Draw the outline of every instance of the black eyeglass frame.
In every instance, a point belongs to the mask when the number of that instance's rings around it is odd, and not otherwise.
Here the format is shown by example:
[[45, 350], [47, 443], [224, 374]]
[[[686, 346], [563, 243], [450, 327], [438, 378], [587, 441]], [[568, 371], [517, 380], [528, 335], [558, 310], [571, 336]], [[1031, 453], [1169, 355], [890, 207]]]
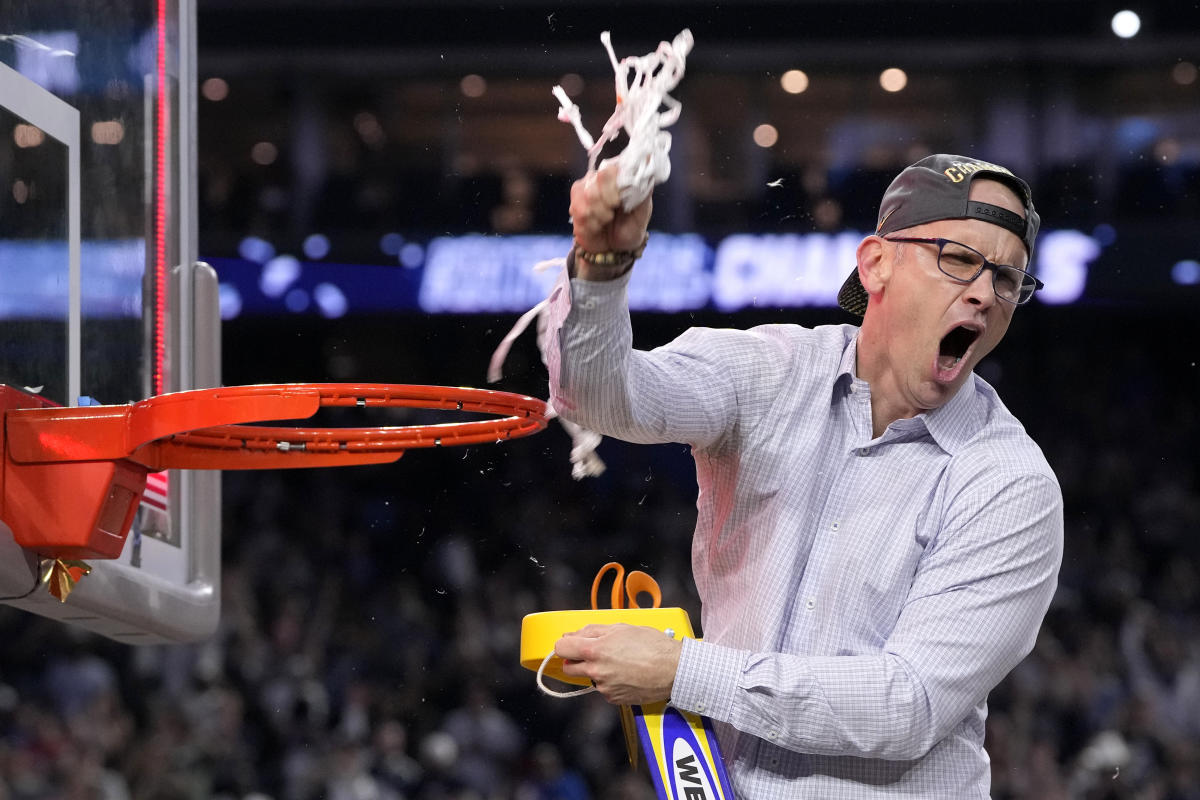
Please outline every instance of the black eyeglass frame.
[[[986, 269], [991, 269], [993, 273], [993, 290], [997, 298], [1017, 306], [1026, 304], [1038, 290], [1045, 289], [1044, 284], [1029, 272], [1011, 265], [1003, 265], [992, 262], [976, 249], [957, 241], [944, 238], [894, 237], [881, 237], [886, 241], [900, 243], [910, 243], [933, 244], [938, 246], [937, 262], [938, 270], [953, 280], [966, 284], [973, 282]], [[969, 278], [962, 278], [947, 272], [941, 265], [942, 252], [947, 244], [953, 244], [977, 254], [982, 261], [980, 269]], [[1020, 286], [1028, 286], [1026, 279], [1033, 281], [1033, 290], [1022, 300], [1013, 300], [1001, 295], [996, 288], [995, 281], [1001, 269], [1014, 270], [1022, 275]]]

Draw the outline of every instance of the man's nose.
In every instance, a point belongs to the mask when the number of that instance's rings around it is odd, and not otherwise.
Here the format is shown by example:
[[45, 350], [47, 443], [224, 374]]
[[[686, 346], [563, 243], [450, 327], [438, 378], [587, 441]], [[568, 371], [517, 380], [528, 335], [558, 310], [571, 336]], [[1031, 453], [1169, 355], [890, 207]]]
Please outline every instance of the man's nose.
[[967, 302], [980, 306], [985, 309], [990, 307], [996, 300], [993, 282], [993, 273], [991, 269], [984, 268], [964, 289], [964, 296]]

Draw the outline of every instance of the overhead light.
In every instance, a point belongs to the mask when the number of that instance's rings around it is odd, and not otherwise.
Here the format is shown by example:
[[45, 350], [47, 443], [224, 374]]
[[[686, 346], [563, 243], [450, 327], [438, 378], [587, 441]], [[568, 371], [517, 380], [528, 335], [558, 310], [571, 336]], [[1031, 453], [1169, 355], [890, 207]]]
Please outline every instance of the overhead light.
[[302, 249], [306, 257], [313, 260], [319, 260], [325, 258], [329, 253], [331, 249], [331, 243], [327, 236], [319, 233], [315, 233], [306, 237], [302, 244]]
[[313, 289], [313, 297], [317, 305], [319, 313], [326, 318], [339, 318], [345, 315], [348, 309], [348, 300], [344, 293], [339, 287], [332, 283], [322, 282]]
[[753, 130], [753, 140], [759, 147], [768, 148], [773, 146], [777, 143], [779, 136], [778, 131], [773, 125], [767, 124], [760, 124]]
[[238, 253], [243, 259], [261, 264], [265, 263], [274, 257], [276, 251], [274, 245], [258, 236], [249, 236], [241, 240], [238, 246]]
[[228, 96], [229, 88], [228, 84], [224, 79], [217, 77], [212, 77], [203, 81], [201, 85], [201, 93], [204, 98], [210, 101], [217, 102], [224, 100]]
[[1200, 284], [1200, 262], [1190, 259], [1178, 261], [1173, 267], [1171, 271], [1172, 278], [1176, 284], [1183, 285], [1193, 285]]
[[353, 126], [365, 144], [374, 149], [378, 149], [386, 144], [386, 134], [376, 115], [368, 111], [361, 111], [354, 116]]
[[797, 69], [792, 69], [783, 73], [780, 79], [781, 88], [786, 92], [790, 94], [800, 94], [807, 90], [809, 86], [809, 78], [804, 71]]
[[885, 69], [880, 73], [879, 80], [880, 85], [885, 91], [893, 93], [901, 91], [906, 87], [908, 80], [907, 74], [902, 69], [893, 67]]
[[1172, 70], [1172, 78], [1177, 84], [1185, 86], [1190, 85], [1196, 81], [1198, 71], [1197, 67], [1194, 63], [1186, 61], [1181, 61], [1174, 66]]
[[28, 148], [40, 146], [44, 142], [45, 136], [44, 132], [36, 126], [23, 123], [18, 123], [13, 130], [13, 136], [14, 142], [18, 148]]
[[402, 235], [396, 232], [389, 232], [382, 235], [379, 242], [380, 251], [385, 255], [392, 256], [397, 256], [404, 243], [404, 239]]
[[1119, 37], [1127, 39], [1137, 35], [1140, 30], [1141, 22], [1139, 15], [1134, 11], [1126, 9], [1119, 11], [1112, 17], [1111, 26], [1113, 33]]
[[227, 320], [235, 318], [241, 313], [243, 306], [243, 300], [241, 294], [233, 284], [220, 282], [218, 292], [219, 313], [222, 320]]
[[561, 76], [558, 83], [563, 89], [569, 97], [576, 97], [580, 95], [584, 89], [585, 83], [582, 77], [576, 73], [568, 73]]
[[424, 260], [425, 252], [423, 246], [415, 242], [408, 242], [403, 245], [400, 250], [398, 256], [398, 260], [401, 265], [407, 268], [413, 269], [420, 266]]
[[273, 257], [263, 265], [259, 280], [259, 287], [261, 292], [268, 297], [277, 298], [283, 295], [300, 278], [302, 271], [302, 265], [296, 257], [286, 254]]
[[470, 98], [477, 98], [483, 96], [487, 90], [487, 84], [485, 79], [481, 76], [477, 74], [470, 74], [463, 77], [460, 83], [460, 89], [463, 95]]
[[272, 142], [263, 141], [255, 144], [251, 150], [251, 158], [257, 164], [265, 166], [274, 163], [278, 155], [278, 149]]
[[91, 131], [91, 136], [94, 143], [105, 145], [117, 145], [124, 139], [124, 126], [119, 120], [111, 120], [109, 121], [99, 121], [92, 124]]

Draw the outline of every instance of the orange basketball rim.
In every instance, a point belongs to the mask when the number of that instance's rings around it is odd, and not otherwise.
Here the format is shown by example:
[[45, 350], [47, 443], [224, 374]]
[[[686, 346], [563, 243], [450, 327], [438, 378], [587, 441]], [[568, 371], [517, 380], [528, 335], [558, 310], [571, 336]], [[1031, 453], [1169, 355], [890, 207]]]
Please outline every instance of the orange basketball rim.
[[[342, 466], [394, 462], [408, 449], [503, 442], [544, 430], [549, 416], [547, 403], [533, 397], [483, 389], [399, 384], [266, 384], [184, 391], [117, 406], [59, 407], [10, 387], [0, 387], [0, 409], [4, 416], [0, 439], [5, 453], [0, 478], [0, 519], [10, 527], [17, 543], [53, 558], [118, 557], [139, 504], [148, 472], [170, 469], [264, 469]], [[500, 416], [460, 422], [386, 427], [312, 428], [251, 425], [246, 423], [306, 419], [323, 407], [408, 408], [470, 412]]]

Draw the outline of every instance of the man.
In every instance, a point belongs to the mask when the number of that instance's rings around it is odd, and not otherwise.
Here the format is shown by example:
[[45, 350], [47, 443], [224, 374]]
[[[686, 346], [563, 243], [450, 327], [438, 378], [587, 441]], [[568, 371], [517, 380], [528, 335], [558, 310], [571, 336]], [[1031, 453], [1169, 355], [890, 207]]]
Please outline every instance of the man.
[[587, 676], [611, 702], [626, 704], [663, 700], [712, 718], [740, 800], [763, 798], [986, 798], [990, 787], [989, 759], [983, 747], [987, 693], [1030, 651], [1055, 587], [1062, 550], [1062, 492], [1040, 451], [974, 368], [1003, 337], [1018, 307], [1040, 284], [1026, 271], [1039, 224], [1026, 183], [1001, 166], [958, 156], [935, 155], [904, 169], [884, 194], [876, 232], [863, 239], [838, 303], [863, 318], [861, 326], [766, 325], [748, 331], [694, 329], [651, 353], [632, 350], [625, 286], [646, 236], [651, 201], [626, 214], [619, 207], [613, 172], [602, 170], [571, 189], [575, 247], [551, 296], [545, 347], [555, 409], [588, 428], [633, 442], [688, 442], [695, 457], [700, 498], [691, 561], [701, 600], [703, 641], [677, 642], [647, 627], [589, 626], [555, 644], [569, 674]]

